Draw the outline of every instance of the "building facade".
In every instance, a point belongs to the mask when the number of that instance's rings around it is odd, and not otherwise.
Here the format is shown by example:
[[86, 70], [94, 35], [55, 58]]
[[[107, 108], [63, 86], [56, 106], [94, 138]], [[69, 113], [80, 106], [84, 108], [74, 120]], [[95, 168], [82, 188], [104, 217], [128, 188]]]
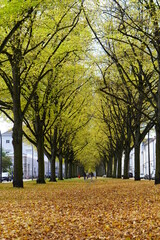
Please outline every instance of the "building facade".
[[[142, 178], [148, 175], [149, 177], [149, 167], [150, 169], [150, 174], [151, 178], [153, 178], [155, 177], [156, 163], [156, 138], [155, 133], [153, 130], [143, 141], [140, 146], [140, 177]], [[129, 172], [132, 172], [134, 177], [135, 174], [135, 170], [134, 155], [134, 149], [132, 149], [130, 155], [129, 168]], [[123, 173], [123, 168], [122, 171]]]
[[[22, 148], [23, 158], [23, 178], [26, 179], [33, 178], [37, 178], [38, 174], [38, 161], [36, 148], [26, 140], [24, 139]], [[12, 142], [12, 131], [10, 130], [8, 131], [3, 133], [2, 136], [2, 148], [5, 153], [9, 156], [11, 157], [13, 167], [14, 169], [14, 154]], [[50, 171], [50, 163], [46, 157], [45, 155], [44, 157], [45, 175], [48, 176]]]

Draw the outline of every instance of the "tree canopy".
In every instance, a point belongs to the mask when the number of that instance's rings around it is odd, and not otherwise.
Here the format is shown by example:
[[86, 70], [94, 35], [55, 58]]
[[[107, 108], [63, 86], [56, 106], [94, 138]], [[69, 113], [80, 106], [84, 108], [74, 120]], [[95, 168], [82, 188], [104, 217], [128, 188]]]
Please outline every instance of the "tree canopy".
[[[0, 104], [0, 111], [13, 122], [14, 170], [14, 177], [13, 186], [18, 187], [23, 187], [22, 175], [22, 139], [23, 135], [36, 146], [38, 154], [39, 174], [37, 182], [44, 183], [44, 152], [51, 162], [52, 173], [55, 171], [55, 160], [57, 156], [61, 163], [63, 158], [70, 163], [81, 163], [86, 171], [93, 171], [103, 160], [107, 166], [108, 175], [121, 177], [122, 154], [125, 153], [124, 164], [124, 178], [128, 178], [130, 149], [135, 148], [135, 180], [140, 180], [140, 145], [148, 131], [154, 126], [156, 127], [156, 174], [155, 183], [160, 183], [160, 151], [158, 147], [160, 142], [160, 58], [159, 3], [153, 0], [143, 1], [119, 1], [115, 0], [103, 1], [78, 1], [72, 0], [54, 1], [54, 6], [52, 0], [42, 1], [19, 1], [15, 0], [9, 1], [3, 0], [0, 7], [1, 18], [0, 23], [1, 28], [0, 43], [0, 89], [1, 93]], [[51, 179], [55, 179], [54, 174]]]

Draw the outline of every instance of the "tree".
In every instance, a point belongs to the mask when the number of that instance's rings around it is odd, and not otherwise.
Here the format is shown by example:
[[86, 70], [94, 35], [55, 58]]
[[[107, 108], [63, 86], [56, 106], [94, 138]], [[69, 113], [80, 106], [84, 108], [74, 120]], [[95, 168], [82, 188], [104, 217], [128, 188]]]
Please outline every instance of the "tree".
[[[14, 122], [13, 133], [14, 159], [14, 174], [13, 187], [23, 187], [22, 172], [22, 124], [24, 117], [33, 97], [39, 83], [52, 69], [48, 64], [61, 45], [76, 25], [78, 21], [80, 12], [81, 4], [77, 5], [73, 2], [70, 6], [67, 0], [62, 4], [60, 6], [58, 0], [56, 3], [57, 8], [52, 8], [49, 1], [39, 4], [40, 1], [33, 1], [33, 3], [26, 1], [23, 7], [18, 2], [13, 6], [18, 8], [19, 12], [14, 11], [14, 18], [9, 23], [9, 25], [3, 25], [4, 32], [9, 32], [7, 36], [11, 36], [10, 39], [4, 40], [7, 44], [3, 44], [1, 52], [1, 61], [3, 64], [0, 71], [1, 75], [0, 75], [3, 80], [8, 91], [8, 97], [9, 101], [5, 104], [4, 100], [1, 104], [2, 108], [6, 107], [11, 110], [13, 114], [13, 118], [8, 112], [3, 110], [8, 117], [12, 118]], [[19, 18], [23, 19], [18, 26], [14, 27]], [[12, 0], [10, 3], [6, 3], [4, 6], [8, 9], [9, 5], [12, 5]], [[52, 13], [55, 18], [51, 17]], [[9, 29], [16, 29], [13, 31]], [[73, 15], [73, 9], [75, 10]], [[47, 51], [47, 46], [48, 48], [48, 54]]]
[[[89, 19], [85, 11], [86, 19], [96, 39], [102, 48], [104, 52], [101, 53], [103, 56], [105, 52], [109, 60], [106, 62], [107, 66], [101, 71], [105, 87], [103, 88], [107, 89], [109, 83], [106, 80], [112, 68], [115, 67], [118, 73], [124, 88], [125, 86], [125, 92], [122, 88], [121, 91], [125, 94], [122, 98], [120, 93], [116, 90], [111, 93], [105, 90], [105, 93], [113, 96], [123, 102], [128, 102], [129, 108], [127, 105], [128, 113], [126, 119], [128, 123], [127, 126], [128, 139], [126, 143], [125, 157], [127, 157], [125, 166], [128, 166], [129, 156], [129, 148], [128, 150], [130, 136], [132, 134], [136, 151], [135, 152], [135, 176], [136, 180], [140, 180], [140, 162], [139, 160], [140, 144], [147, 132], [154, 124], [155, 114], [152, 114], [155, 107], [156, 93], [153, 86], [157, 84], [155, 70], [151, 66], [151, 62], [148, 64], [153, 55], [151, 57], [150, 45], [147, 41], [150, 33], [143, 23], [146, 16], [149, 17], [147, 12], [143, 20], [142, 13], [143, 15], [141, 4], [130, 1], [109, 1], [107, 5], [103, 4], [97, 11], [100, 11], [106, 20], [99, 18], [99, 24], [94, 24], [94, 19], [89, 20]], [[141, 127], [144, 122], [147, 122], [146, 127], [141, 133]], [[150, 114], [146, 107], [146, 101], [148, 109], [150, 109]], [[125, 171], [125, 175], [128, 175], [126, 167]], [[114, 8], [113, 2], [118, 6]], [[112, 82], [117, 82], [118, 78], [116, 79]], [[132, 13], [135, 9], [134, 16]], [[130, 118], [132, 113], [132, 121]], [[111, 76], [114, 76], [113, 71]], [[131, 7], [126, 8], [127, 5]], [[144, 33], [146, 29], [146, 35]], [[113, 90], [114, 90], [114, 86], [112, 86]], [[102, 65], [104, 65], [104, 60]], [[132, 9], [132, 12], [129, 10]]]
[[[118, 1], [114, 0], [115, 6], [116, 4], [117, 9], [113, 15], [118, 21], [118, 30], [122, 36], [124, 36], [132, 43], [137, 51], [141, 50], [145, 56], [149, 59], [150, 67], [154, 72], [150, 82], [145, 78], [145, 90], [149, 89], [148, 90], [149, 97], [149, 101], [154, 108], [156, 118], [155, 122], [156, 130], [156, 169], [155, 184], [160, 183], [160, 153], [159, 149], [160, 137], [160, 116], [160, 93], [160, 74], [159, 61], [160, 63], [159, 52], [160, 33], [159, 30], [159, 2], [151, 0], [147, 1], [141, 1], [137, 2], [131, 1], [126, 2], [124, 6], [123, 1]], [[141, 60], [140, 59], [140, 55], [137, 55], [137, 59]], [[146, 93], [143, 91], [144, 95]], [[131, 8], [128, 6], [132, 6]]]
[[4, 172], [8, 172], [9, 171], [11, 166], [12, 166], [12, 162], [10, 157], [6, 155], [6, 154], [2, 149], [2, 171]]

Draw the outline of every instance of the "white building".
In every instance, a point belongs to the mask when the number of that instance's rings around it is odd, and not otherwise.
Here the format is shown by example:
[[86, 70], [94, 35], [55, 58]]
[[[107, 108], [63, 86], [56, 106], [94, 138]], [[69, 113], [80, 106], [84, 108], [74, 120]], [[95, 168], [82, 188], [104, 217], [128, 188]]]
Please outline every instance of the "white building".
[[[24, 179], [29, 178], [37, 178], [38, 174], [38, 164], [37, 160], [38, 160], [37, 156], [37, 152], [34, 146], [27, 141], [23, 141], [23, 145], [22, 149], [23, 155], [23, 177]], [[14, 154], [12, 142], [12, 130], [10, 130], [8, 131], [3, 133], [2, 136], [2, 148], [4, 152], [6, 152], [7, 155], [11, 157], [13, 166], [14, 164]], [[45, 155], [44, 157], [45, 175], [49, 175], [50, 169], [50, 164]]]
[[[142, 143], [141, 142], [140, 149], [140, 176], [142, 177], [146, 175], [149, 175], [149, 162], [150, 164], [150, 171], [151, 177], [153, 177], [155, 176], [156, 162], [156, 139], [155, 132], [154, 131], [150, 132], [149, 137], [149, 139], [147, 135], [146, 137]], [[133, 148], [130, 154], [129, 171], [133, 173], [133, 177], [135, 175], [135, 171], [134, 156], [134, 150]]]

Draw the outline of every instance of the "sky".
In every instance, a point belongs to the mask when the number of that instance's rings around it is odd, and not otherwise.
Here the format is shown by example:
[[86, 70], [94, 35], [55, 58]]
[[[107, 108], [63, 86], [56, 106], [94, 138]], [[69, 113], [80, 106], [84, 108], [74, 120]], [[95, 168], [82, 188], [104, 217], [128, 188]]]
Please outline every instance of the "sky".
[[0, 129], [1, 133], [3, 133], [9, 130], [9, 129], [13, 127], [13, 124], [12, 123], [7, 121], [2, 118], [0, 118]]

